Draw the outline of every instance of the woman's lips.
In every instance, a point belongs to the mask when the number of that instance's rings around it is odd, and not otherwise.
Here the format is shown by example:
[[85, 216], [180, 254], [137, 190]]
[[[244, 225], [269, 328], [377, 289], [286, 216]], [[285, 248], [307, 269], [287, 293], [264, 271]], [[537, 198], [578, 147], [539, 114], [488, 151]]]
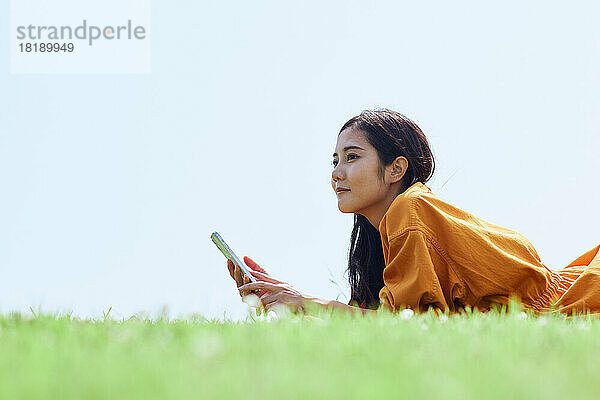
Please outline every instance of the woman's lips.
[[342, 194], [351, 191], [349, 190], [339, 190], [341, 191], [337, 191], [337, 194], [338, 196]]

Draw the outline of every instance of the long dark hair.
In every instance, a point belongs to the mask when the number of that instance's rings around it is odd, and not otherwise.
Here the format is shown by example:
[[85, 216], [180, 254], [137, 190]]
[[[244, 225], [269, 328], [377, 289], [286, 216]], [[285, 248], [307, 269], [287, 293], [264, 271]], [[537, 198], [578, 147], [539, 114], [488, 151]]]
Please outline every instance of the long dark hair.
[[[417, 182], [426, 183], [433, 174], [435, 167], [434, 157], [426, 137], [419, 127], [412, 121], [398, 112], [386, 109], [364, 110], [360, 115], [352, 118], [341, 127], [340, 133], [349, 127], [358, 130], [365, 132], [366, 140], [376, 149], [380, 163], [378, 171], [379, 178], [383, 179], [385, 167], [389, 165], [399, 156], [404, 156], [408, 161], [408, 168], [402, 179], [400, 194]], [[383, 280], [383, 272], [385, 265], [380, 234], [377, 228], [372, 225], [367, 218], [359, 214], [355, 214], [353, 230], [351, 234], [348, 267], [347, 271], [351, 290], [351, 297], [348, 304], [376, 310], [380, 304], [378, 296], [379, 292], [384, 285]]]

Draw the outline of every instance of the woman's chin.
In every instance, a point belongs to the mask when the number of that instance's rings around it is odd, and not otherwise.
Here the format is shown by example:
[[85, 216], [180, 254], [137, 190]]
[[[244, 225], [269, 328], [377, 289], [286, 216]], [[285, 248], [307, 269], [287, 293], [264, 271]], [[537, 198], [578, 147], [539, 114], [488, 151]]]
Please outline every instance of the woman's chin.
[[340, 212], [345, 213], [352, 213], [356, 210], [355, 209], [351, 207], [347, 207], [349, 206], [339, 202], [338, 203], [338, 208]]

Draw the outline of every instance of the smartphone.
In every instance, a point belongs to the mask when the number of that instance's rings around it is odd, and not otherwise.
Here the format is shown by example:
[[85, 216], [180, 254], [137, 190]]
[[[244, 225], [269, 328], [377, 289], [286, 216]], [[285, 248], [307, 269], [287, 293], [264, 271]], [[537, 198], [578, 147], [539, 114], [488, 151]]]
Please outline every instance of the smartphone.
[[[236, 255], [231, 249], [218, 232], [213, 232], [211, 236], [212, 240], [226, 258], [230, 260], [242, 270], [247, 277], [253, 282], [257, 282], [256, 278], [249, 272], [248, 268]], [[254, 293], [258, 292], [258, 290], [253, 290], [250, 292]]]

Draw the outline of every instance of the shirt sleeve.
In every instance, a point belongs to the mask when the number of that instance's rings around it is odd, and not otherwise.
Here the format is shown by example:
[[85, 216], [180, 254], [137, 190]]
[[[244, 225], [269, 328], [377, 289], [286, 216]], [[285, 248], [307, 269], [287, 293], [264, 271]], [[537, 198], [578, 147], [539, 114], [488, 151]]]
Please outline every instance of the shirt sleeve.
[[417, 230], [410, 230], [390, 240], [387, 245], [383, 244], [384, 256], [386, 263], [383, 273], [384, 286], [379, 293], [380, 303], [393, 312], [404, 306], [419, 312], [425, 312], [430, 306], [443, 311], [448, 307], [441, 288], [439, 278], [435, 270], [430, 251], [434, 251], [429, 244], [424, 233]]

